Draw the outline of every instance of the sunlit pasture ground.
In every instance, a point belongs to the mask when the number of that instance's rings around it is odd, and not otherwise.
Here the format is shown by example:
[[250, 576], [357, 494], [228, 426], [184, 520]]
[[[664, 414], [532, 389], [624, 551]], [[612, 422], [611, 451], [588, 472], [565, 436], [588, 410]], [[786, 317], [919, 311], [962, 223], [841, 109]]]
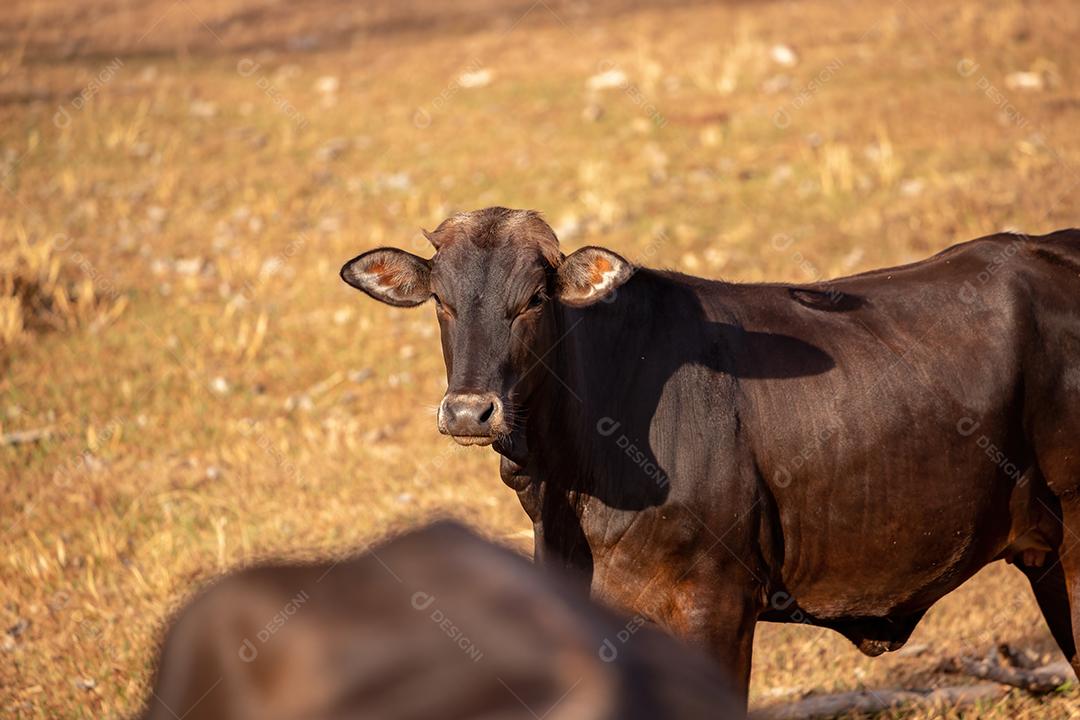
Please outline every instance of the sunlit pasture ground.
[[[436, 433], [432, 409], [446, 387], [432, 309], [400, 311], [370, 302], [338, 280], [339, 265], [363, 249], [385, 244], [430, 253], [421, 234], [453, 210], [498, 205], [541, 209], [569, 249], [600, 243], [644, 264], [736, 281], [809, 281], [922, 258], [955, 242], [1010, 228], [1036, 233], [1077, 224], [1080, 156], [1079, 13], [1072, 2], [928, 2], [670, 3], [642, 9], [619, 0], [437, 3], [278, 3], [256, 0], [160, 0], [126, 3], [20, 0], [6, 7], [0, 29], [0, 428], [8, 439], [0, 451], [0, 716], [32, 718], [117, 717], [138, 708], [165, 619], [202, 581], [264, 556], [307, 557], [345, 552], [435, 516], [456, 516], [491, 537], [530, 550], [529, 526], [491, 451], [458, 448]], [[817, 692], [872, 687], [929, 687], [967, 681], [940, 671], [944, 660], [1006, 643], [1057, 656], [1020, 573], [998, 563], [930, 611], [905, 654], [866, 659], [838, 635], [808, 627], [762, 625], [756, 638], [752, 704], [758, 707]], [[985, 708], [897, 711], [904, 718], [1070, 718], [1080, 702], [1069, 688], [1041, 700], [1017, 693]]]

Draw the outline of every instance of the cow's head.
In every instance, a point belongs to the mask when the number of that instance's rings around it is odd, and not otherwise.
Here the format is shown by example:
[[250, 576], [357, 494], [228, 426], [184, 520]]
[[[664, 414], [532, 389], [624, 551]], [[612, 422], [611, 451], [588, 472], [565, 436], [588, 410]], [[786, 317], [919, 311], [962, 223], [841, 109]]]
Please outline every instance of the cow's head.
[[519, 420], [514, 410], [529, 394], [544, 372], [545, 354], [559, 337], [558, 304], [580, 308], [608, 298], [632, 273], [632, 265], [616, 254], [600, 247], [586, 247], [563, 257], [553, 230], [533, 211], [490, 208], [456, 215], [442, 222], [434, 232], [424, 232], [437, 251], [430, 260], [396, 248], [377, 248], [352, 259], [341, 269], [341, 277], [350, 285], [387, 304], [409, 308], [433, 299], [440, 328], [449, 389], [438, 408], [438, 429], [463, 445], [486, 445], [510, 434]]

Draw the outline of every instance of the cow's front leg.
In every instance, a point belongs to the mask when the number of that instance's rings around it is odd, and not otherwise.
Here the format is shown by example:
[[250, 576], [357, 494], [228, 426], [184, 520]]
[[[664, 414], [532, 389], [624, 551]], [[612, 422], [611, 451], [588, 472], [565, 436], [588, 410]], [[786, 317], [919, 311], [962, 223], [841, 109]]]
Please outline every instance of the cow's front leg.
[[524, 465], [503, 454], [500, 464], [500, 474], [504, 483], [516, 491], [523, 508], [533, 523], [534, 541], [534, 562], [540, 567], [557, 567], [579, 579], [587, 586], [592, 574], [592, 556], [580, 522], [566, 498], [565, 494], [556, 493], [549, 495], [549, 486], [534, 470], [535, 466], [527, 460]]
[[[749, 688], [754, 633], [757, 619], [760, 610], [758, 596], [750, 585], [743, 587], [733, 582], [720, 582], [715, 580], [711, 582], [695, 581], [680, 584], [673, 599], [673, 611], [664, 623], [673, 634], [699, 647], [716, 660], [729, 679], [731, 692], [741, 708], [745, 710]], [[734, 577], [738, 571], [733, 569], [726, 574], [728, 578]]]

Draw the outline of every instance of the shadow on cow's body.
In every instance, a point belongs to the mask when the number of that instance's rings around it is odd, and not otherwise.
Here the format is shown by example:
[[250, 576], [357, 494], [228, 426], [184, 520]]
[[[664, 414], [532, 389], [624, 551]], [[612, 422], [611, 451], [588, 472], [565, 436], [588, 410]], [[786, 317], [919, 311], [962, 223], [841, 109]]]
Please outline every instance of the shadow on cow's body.
[[579, 250], [554, 269], [553, 293], [588, 276], [604, 300], [552, 302], [544, 314], [549, 340], [530, 351], [536, 361], [503, 392], [521, 420], [496, 440], [504, 482], [514, 488], [535, 525], [537, 561], [573, 568], [585, 577], [595, 595], [707, 645], [746, 690], [755, 621], [808, 622], [841, 631], [869, 655], [901, 646], [930, 605], [996, 558], [1014, 562], [1028, 575], [1052, 633], [1076, 668], [1074, 629], [1080, 608], [1080, 558], [1065, 554], [1065, 536], [1080, 532], [1080, 235], [1074, 230], [1036, 238], [1002, 234], [958, 245], [926, 261], [809, 286], [729, 284], [647, 269], [623, 272], [618, 257], [587, 257], [593, 272], [577, 269]]
[[[750, 331], [708, 314], [685, 280], [642, 269], [608, 301], [582, 310], [558, 309], [564, 340], [554, 346], [549, 363], [537, 363], [531, 372], [550, 374], [549, 383], [527, 400], [530, 419], [523, 442], [496, 445], [504, 455], [503, 473], [510, 475], [536, 525], [538, 556], [546, 551], [552, 561], [593, 575], [592, 547], [604, 547], [603, 539], [588, 538], [578, 517], [590, 501], [598, 509], [626, 512], [606, 518], [605, 535], [621, 534], [618, 524], [634, 522], [640, 512], [667, 505], [672, 486], [708, 471], [702, 453], [712, 454], [710, 428], [719, 429], [728, 410], [703, 401], [708, 391], [720, 395], [737, 379], [790, 379], [827, 372], [835, 366], [830, 356], [811, 343], [784, 334]], [[656, 423], [656, 418], [669, 418], [678, 415], [678, 428]], [[528, 453], [529, 448], [557, 447], [557, 451]], [[545, 484], [561, 490], [542, 498]], [[682, 333], [691, 323], [697, 331], [688, 339]]]

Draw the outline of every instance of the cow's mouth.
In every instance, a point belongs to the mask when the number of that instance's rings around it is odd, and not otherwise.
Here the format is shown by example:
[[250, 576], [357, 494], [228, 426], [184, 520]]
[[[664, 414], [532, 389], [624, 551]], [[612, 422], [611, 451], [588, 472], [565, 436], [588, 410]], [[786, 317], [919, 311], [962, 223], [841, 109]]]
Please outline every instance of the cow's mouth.
[[497, 439], [493, 436], [475, 435], [452, 435], [453, 440], [460, 445], [465, 446], [485, 446], [490, 445]]

